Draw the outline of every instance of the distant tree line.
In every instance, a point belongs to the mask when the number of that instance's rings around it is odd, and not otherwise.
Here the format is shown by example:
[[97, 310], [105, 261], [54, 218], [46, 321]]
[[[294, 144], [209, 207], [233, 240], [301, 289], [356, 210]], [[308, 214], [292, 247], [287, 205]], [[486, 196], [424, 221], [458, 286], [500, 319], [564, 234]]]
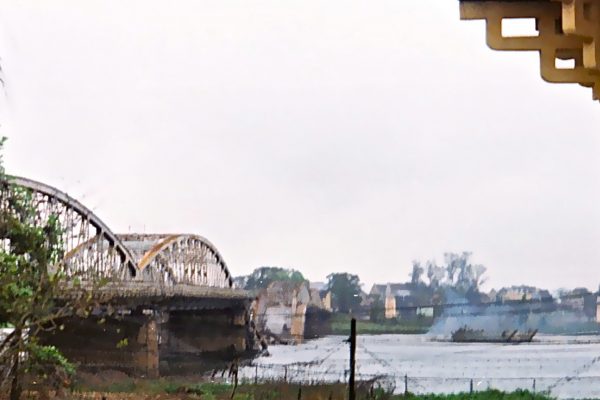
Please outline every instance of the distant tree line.
[[[449, 252], [444, 254], [444, 265], [438, 265], [433, 259], [423, 263], [419, 261], [413, 261], [410, 275], [411, 297], [415, 305], [422, 305], [441, 304], [445, 302], [452, 302], [455, 298], [465, 299], [469, 302], [474, 303], [478, 302], [480, 295], [479, 288], [485, 281], [486, 266], [469, 262], [473, 253], [468, 252], [456, 253]], [[358, 310], [362, 302], [362, 286], [358, 275], [343, 272], [329, 274], [323, 290], [331, 293], [331, 306], [335, 311], [343, 313], [350, 313]], [[254, 270], [251, 274], [235, 278], [236, 285], [241, 288], [252, 291], [256, 291], [267, 288], [272, 282], [280, 281], [295, 282], [299, 283], [307, 281], [301, 272], [294, 269], [266, 266]], [[372, 320], [382, 319], [384, 311], [384, 298], [374, 298], [371, 307]]]
[[[347, 313], [358, 308], [361, 303], [361, 284], [358, 276], [346, 273], [333, 273], [328, 275], [326, 284], [324, 290], [331, 292], [332, 298], [332, 307], [340, 312]], [[237, 277], [234, 279], [236, 286], [251, 291], [257, 291], [268, 288], [271, 283], [279, 281], [300, 283], [307, 282], [302, 273], [296, 270], [278, 267], [264, 266], [255, 269], [251, 274], [244, 276]]]
[[[473, 264], [469, 261], [473, 253], [464, 251], [461, 254], [449, 252], [444, 254], [444, 265], [439, 265], [433, 260], [427, 261], [424, 265], [419, 261], [413, 261], [412, 270], [410, 277], [412, 285], [416, 288], [420, 287], [425, 287], [437, 292], [441, 292], [444, 301], [450, 301], [446, 297], [450, 291], [457, 296], [466, 298], [470, 302], [475, 302], [479, 295], [479, 290], [481, 286], [486, 280], [485, 274], [487, 270], [486, 267], [480, 264]], [[427, 281], [422, 280], [425, 274]]]
[[273, 282], [280, 281], [296, 282], [299, 283], [306, 281], [302, 273], [296, 270], [278, 267], [264, 266], [255, 269], [250, 275], [242, 276], [235, 278], [236, 286], [248, 290], [253, 291], [265, 289]]

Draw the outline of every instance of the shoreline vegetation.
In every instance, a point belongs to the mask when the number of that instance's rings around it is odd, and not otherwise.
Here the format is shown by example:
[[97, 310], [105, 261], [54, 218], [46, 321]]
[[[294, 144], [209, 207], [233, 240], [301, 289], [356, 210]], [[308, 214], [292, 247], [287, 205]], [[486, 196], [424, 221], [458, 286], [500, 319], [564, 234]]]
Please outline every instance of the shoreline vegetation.
[[[154, 380], [132, 379], [100, 385], [77, 385], [70, 396], [62, 398], [69, 399], [101, 399], [110, 400], [125, 399], [140, 400], [144, 399], [165, 400], [197, 399], [214, 400], [232, 399], [237, 400], [262, 400], [291, 399], [320, 400], [344, 400], [347, 396], [347, 386], [341, 383], [300, 384], [296, 383], [275, 382], [254, 384], [240, 384], [235, 389], [233, 384], [208, 382], [202, 383], [185, 383], [181, 380], [164, 378]], [[519, 390], [512, 392], [504, 392], [492, 389], [481, 391], [439, 395], [432, 394], [418, 395], [410, 393], [406, 394], [392, 394], [382, 389], [373, 388], [365, 383], [357, 382], [357, 399], [388, 400], [399, 400], [403, 399], [420, 400], [494, 400], [498, 399], [509, 400], [548, 400], [552, 397], [525, 390]]]
[[[364, 320], [357, 320], [357, 335], [366, 334], [370, 335], [385, 334], [423, 334], [427, 333], [432, 324], [431, 318], [423, 318], [410, 321], [394, 320], [384, 320], [379, 322]], [[350, 324], [351, 316], [344, 314], [333, 314], [331, 320], [331, 330], [333, 335], [345, 335], [350, 333]]]

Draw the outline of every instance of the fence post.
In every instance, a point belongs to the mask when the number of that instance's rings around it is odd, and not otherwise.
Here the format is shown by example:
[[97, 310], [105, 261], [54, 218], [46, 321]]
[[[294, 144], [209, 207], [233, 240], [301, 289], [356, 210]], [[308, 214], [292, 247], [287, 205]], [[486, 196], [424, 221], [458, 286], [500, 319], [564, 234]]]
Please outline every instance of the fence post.
[[288, 365], [284, 366], [284, 382], [288, 383], [287, 382], [287, 376], [288, 370], [287, 366]]
[[356, 319], [352, 317], [351, 322], [351, 326], [349, 342], [350, 346], [350, 369], [349, 374], [350, 372], [349, 381], [349, 400], [356, 400], [355, 393], [355, 364], [356, 342]]
[[298, 391], [297, 400], [301, 400], [302, 396], [302, 393], [301, 386], [299, 386]]
[[473, 394], [473, 379], [471, 379], [470, 382], [470, 394]]
[[536, 390], [536, 380], [534, 377], [533, 382], [533, 393], [535, 396]]
[[254, 384], [256, 385], [258, 382], [258, 365], [255, 366], [255, 371]]
[[405, 374], [404, 379], [404, 393], [406, 397], [408, 394], [408, 379], [407, 374]]

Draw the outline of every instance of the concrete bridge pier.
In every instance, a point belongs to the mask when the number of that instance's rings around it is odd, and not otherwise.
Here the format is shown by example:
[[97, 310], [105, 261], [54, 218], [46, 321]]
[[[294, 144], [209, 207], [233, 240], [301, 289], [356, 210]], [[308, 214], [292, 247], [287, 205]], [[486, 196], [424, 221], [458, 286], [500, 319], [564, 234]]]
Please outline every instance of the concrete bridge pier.
[[140, 312], [127, 315], [106, 317], [96, 316], [91, 316], [87, 318], [71, 317], [61, 320], [62, 329], [57, 330], [42, 337], [42, 343], [56, 346], [70, 361], [90, 371], [96, 371], [102, 369], [111, 369], [123, 371], [131, 375], [153, 377], [159, 377], [160, 333], [165, 313], [157, 313], [150, 310], [145, 314]]
[[233, 307], [226, 309], [220, 309], [170, 312], [168, 319], [161, 327], [160, 348], [160, 371], [162, 375], [191, 373], [199, 371], [206, 371], [219, 367], [224, 367], [232, 360], [252, 354], [254, 345], [251, 335], [246, 309], [242, 307]]
[[141, 374], [151, 378], [155, 378], [159, 376], [160, 354], [160, 347], [162, 324], [168, 318], [168, 314], [159, 312], [155, 313], [152, 309], [150, 314], [143, 319], [137, 335], [136, 341], [130, 348], [138, 350], [133, 353], [133, 369], [137, 374]]
[[199, 373], [208, 371], [218, 367], [222, 368], [235, 359], [253, 355], [255, 345], [245, 302], [231, 302], [225, 307], [205, 309], [175, 310], [141, 308], [109, 316], [94, 315], [87, 318], [70, 317], [60, 321], [64, 329], [55, 331], [42, 338], [43, 343], [55, 346], [64, 353], [66, 357], [86, 370], [114, 369], [133, 375], [153, 378], [163, 375]]

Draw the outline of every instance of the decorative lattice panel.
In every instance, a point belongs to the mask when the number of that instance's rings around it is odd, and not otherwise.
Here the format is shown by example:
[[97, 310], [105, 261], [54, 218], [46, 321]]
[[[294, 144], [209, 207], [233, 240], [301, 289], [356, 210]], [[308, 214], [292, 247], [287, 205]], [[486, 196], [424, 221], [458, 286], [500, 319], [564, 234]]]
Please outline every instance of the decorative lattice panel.
[[[600, 0], [548, 0], [526, 1], [511, 0], [495, 1], [463, 0], [460, 4], [461, 19], [465, 20], [482, 19], [486, 21], [486, 38], [488, 46], [495, 50], [536, 51], [540, 54], [540, 70], [543, 80], [554, 83], [575, 83], [591, 88], [594, 100], [600, 100]], [[503, 34], [502, 24], [513, 19], [535, 19], [535, 33], [531, 35], [517, 36]], [[561, 64], [560, 60], [571, 60], [570, 65]]]

